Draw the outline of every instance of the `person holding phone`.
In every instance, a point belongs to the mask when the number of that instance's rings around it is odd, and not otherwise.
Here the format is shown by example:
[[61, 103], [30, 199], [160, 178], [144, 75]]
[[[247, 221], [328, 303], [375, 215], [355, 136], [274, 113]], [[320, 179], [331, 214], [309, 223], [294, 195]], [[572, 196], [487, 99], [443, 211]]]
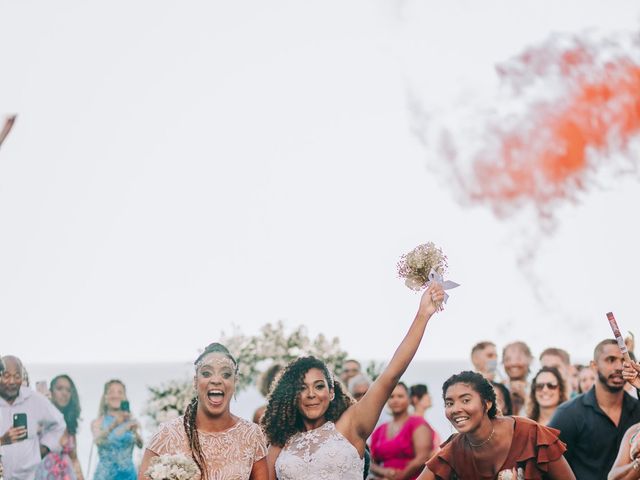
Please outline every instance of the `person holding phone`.
[[2, 460], [4, 468], [4, 478], [14, 480], [33, 480], [42, 457], [52, 451], [58, 453], [61, 449], [61, 439], [65, 430], [64, 417], [46, 397], [23, 385], [24, 371], [21, 360], [13, 356], [2, 357], [5, 369], [0, 376], [0, 443], [2, 447]]
[[129, 402], [126, 396], [126, 388], [123, 382], [119, 380], [110, 380], [105, 385], [99, 408], [99, 417], [92, 422], [92, 429], [93, 437], [98, 449], [98, 463], [93, 480], [135, 480], [137, 475], [133, 461], [133, 450], [136, 445], [141, 449], [143, 444], [139, 424], [131, 415]]

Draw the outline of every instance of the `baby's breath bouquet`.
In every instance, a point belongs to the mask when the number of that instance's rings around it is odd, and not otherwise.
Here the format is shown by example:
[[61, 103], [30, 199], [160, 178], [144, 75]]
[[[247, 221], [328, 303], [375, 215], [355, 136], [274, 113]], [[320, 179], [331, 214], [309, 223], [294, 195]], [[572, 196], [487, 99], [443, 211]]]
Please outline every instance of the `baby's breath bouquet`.
[[152, 459], [150, 466], [146, 472], [146, 477], [152, 480], [193, 480], [200, 477], [200, 472], [195, 462], [190, 458], [182, 454], [169, 455], [165, 454]]
[[[403, 255], [398, 263], [398, 276], [405, 279], [405, 285], [415, 291], [419, 291], [427, 287], [432, 281], [441, 284], [445, 290], [457, 287], [460, 284], [450, 281], [445, 281], [443, 277], [448, 267], [447, 258], [443, 251], [432, 242], [429, 242], [418, 246], [408, 253]], [[448, 296], [445, 292], [445, 303]]]

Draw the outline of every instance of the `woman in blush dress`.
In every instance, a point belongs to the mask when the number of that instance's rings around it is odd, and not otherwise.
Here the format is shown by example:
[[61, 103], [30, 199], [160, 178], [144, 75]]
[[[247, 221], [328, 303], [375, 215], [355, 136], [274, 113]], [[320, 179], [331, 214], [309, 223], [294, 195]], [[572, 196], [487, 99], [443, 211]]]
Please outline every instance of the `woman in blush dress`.
[[266, 454], [266, 444], [262, 433], [258, 425], [233, 415], [230, 410], [230, 403], [236, 388], [238, 365], [235, 359], [224, 346], [218, 343], [211, 343], [195, 361], [195, 373], [194, 382], [196, 394], [183, 415], [163, 425], [150, 441], [144, 454], [139, 474], [139, 480], [146, 480], [146, 473], [153, 458], [160, 455], [181, 454], [193, 458], [199, 469], [201, 480], [268, 480]]
[[387, 403], [393, 417], [391, 421], [383, 424], [376, 428], [371, 437], [371, 454], [374, 462], [371, 467], [371, 471], [378, 478], [393, 480], [414, 480], [422, 470], [433, 449], [432, 434], [422, 416], [416, 416], [409, 413], [410, 400], [409, 391], [404, 383], [400, 382], [393, 391]]
[[270, 480], [313, 480], [320, 479], [363, 480], [365, 442], [372, 432], [386, 401], [415, 354], [423, 336], [427, 323], [444, 299], [444, 292], [441, 285], [433, 283], [423, 293], [417, 314], [406, 335], [386, 368], [357, 403], [347, 394], [322, 361], [314, 357], [302, 357], [288, 364], [272, 389], [262, 423], [270, 445], [268, 455]]
[[81, 409], [78, 392], [72, 379], [67, 375], [57, 375], [50, 383], [50, 396], [52, 402], [64, 416], [66, 427], [65, 432], [61, 439], [62, 452], [49, 452], [43, 459], [36, 473], [36, 480], [84, 480], [77, 455], [76, 436]]

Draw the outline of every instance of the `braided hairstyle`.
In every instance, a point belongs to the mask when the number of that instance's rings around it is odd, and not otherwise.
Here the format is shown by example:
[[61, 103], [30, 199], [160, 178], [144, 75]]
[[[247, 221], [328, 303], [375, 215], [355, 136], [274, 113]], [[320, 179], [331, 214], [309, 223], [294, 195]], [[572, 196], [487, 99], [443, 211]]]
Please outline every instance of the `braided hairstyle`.
[[[200, 471], [202, 480], [208, 480], [207, 467], [206, 463], [199, 439], [196, 422], [196, 416], [198, 408], [198, 395], [197, 391], [186, 409], [183, 418], [183, 424], [187, 437], [193, 459]], [[196, 378], [198, 371], [200, 362], [208, 355], [212, 353], [219, 353], [224, 355], [231, 360], [235, 367], [235, 372], [237, 376], [238, 365], [236, 360], [225, 346], [219, 343], [215, 342], [207, 346], [194, 362], [196, 369]]]
[[446, 393], [449, 387], [459, 383], [465, 384], [478, 393], [485, 407], [491, 402], [491, 407], [487, 409], [487, 414], [490, 419], [496, 418], [498, 412], [495, 391], [491, 383], [483, 376], [477, 372], [467, 371], [463, 371], [463, 372], [453, 375], [444, 382], [442, 389], [444, 400], [446, 397]]
[[322, 372], [329, 388], [334, 391], [334, 398], [330, 403], [324, 415], [325, 420], [334, 422], [338, 420], [344, 411], [351, 406], [354, 402], [339, 381], [335, 380], [323, 361], [312, 356], [298, 358], [288, 364], [272, 386], [266, 409], [261, 422], [269, 443], [282, 448], [291, 436], [304, 429], [303, 417], [299, 409], [299, 395], [304, 382], [304, 377], [309, 370], [315, 368]]

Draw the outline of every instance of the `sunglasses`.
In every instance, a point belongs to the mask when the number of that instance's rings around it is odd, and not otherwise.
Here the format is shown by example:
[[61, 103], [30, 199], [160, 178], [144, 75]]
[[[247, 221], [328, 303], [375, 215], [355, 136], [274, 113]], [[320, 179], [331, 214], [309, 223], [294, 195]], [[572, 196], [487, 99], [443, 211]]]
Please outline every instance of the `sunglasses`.
[[550, 390], [555, 390], [559, 388], [559, 384], [557, 384], [548, 382], [546, 383], [536, 383], [535, 386], [535, 390], [537, 391], [541, 391], [546, 387]]

